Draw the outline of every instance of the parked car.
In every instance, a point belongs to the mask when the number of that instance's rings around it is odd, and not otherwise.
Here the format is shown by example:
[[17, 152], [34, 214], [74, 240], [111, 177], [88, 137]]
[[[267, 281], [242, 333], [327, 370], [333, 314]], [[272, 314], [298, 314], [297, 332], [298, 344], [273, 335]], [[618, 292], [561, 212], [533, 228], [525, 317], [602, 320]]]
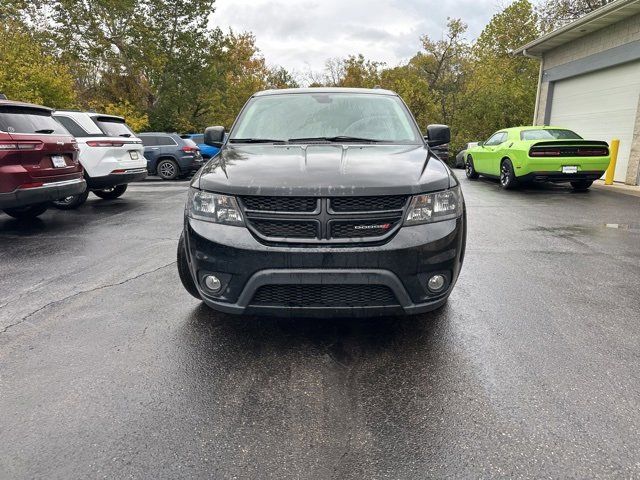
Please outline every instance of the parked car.
[[0, 209], [14, 218], [33, 218], [45, 212], [50, 202], [71, 195], [80, 194], [86, 190], [82, 167], [78, 161], [78, 152], [77, 143], [69, 133], [52, 118], [52, 110], [42, 106], [0, 99]]
[[576, 191], [585, 191], [592, 185], [593, 181], [599, 178], [605, 173], [610, 161], [608, 144], [603, 141], [585, 140], [576, 133], [564, 128], [542, 126], [506, 128], [495, 133], [486, 141], [467, 151], [466, 162], [466, 174], [468, 178], [474, 179], [481, 175], [498, 178], [503, 189], [512, 189], [521, 182], [569, 182]]
[[469, 149], [477, 146], [479, 142], [470, 142], [465, 145], [465, 148], [458, 153], [455, 158], [454, 167], [457, 168], [465, 168], [465, 164], [466, 152]]
[[449, 160], [449, 145], [448, 143], [446, 144], [437, 146], [432, 148], [432, 151], [446, 164], [448, 164]]
[[67, 197], [54, 203], [58, 208], [65, 209], [77, 208], [87, 200], [90, 191], [100, 198], [113, 199], [120, 197], [126, 191], [128, 183], [144, 179], [147, 175], [141, 140], [137, 138], [122, 117], [89, 112], [73, 111], [55, 111], [53, 117], [61, 124], [76, 138], [79, 149], [79, 160], [84, 168], [87, 185], [86, 191], [80, 194]]
[[[465, 206], [460, 186], [452, 172], [428, 149], [450, 142], [450, 128], [440, 125], [428, 127], [428, 146], [405, 104], [396, 93], [380, 89], [315, 88], [274, 90], [254, 94], [244, 107], [219, 154], [200, 169], [191, 182], [185, 213], [185, 225], [178, 247], [178, 271], [187, 291], [213, 309], [236, 314], [303, 315], [341, 316], [354, 315], [418, 314], [443, 306], [458, 278], [464, 255], [466, 236]], [[205, 132], [205, 143], [216, 146], [224, 139], [224, 127], [209, 127]]]
[[194, 141], [188, 138], [183, 138], [179, 135], [175, 133], [148, 132], [138, 134], [144, 145], [144, 153], [147, 163], [147, 169], [150, 174], [156, 174], [164, 180], [173, 180], [182, 176], [187, 176], [198, 170], [203, 165], [203, 158], [199, 149]]
[[183, 138], [188, 138], [195, 142], [198, 147], [199, 148], [203, 158], [205, 161], [215, 156], [220, 150], [221, 145], [211, 146], [204, 143], [204, 134], [188, 134], [180, 136]]

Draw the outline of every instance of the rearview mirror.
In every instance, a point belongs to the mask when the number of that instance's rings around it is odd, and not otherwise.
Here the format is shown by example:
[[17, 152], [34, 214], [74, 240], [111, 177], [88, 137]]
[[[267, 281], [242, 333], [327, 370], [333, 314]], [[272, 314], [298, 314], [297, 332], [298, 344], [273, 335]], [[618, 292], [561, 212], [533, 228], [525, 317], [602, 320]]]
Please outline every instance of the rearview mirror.
[[427, 128], [427, 140], [429, 146], [433, 147], [446, 144], [450, 142], [450, 128], [446, 125], [442, 125], [436, 124], [434, 125], [429, 125]]
[[210, 146], [221, 147], [224, 142], [225, 130], [224, 126], [210, 126], [205, 129], [204, 136], [204, 143]]

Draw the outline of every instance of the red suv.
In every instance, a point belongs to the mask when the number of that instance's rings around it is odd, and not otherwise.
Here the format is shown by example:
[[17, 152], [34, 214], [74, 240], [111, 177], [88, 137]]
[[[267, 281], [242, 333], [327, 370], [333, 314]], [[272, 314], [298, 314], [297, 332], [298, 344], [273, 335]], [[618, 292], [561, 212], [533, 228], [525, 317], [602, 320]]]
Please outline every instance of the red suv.
[[84, 192], [86, 186], [82, 168], [78, 161], [78, 148], [75, 139], [51, 116], [52, 110], [46, 107], [0, 99], [0, 209], [14, 218], [33, 218], [43, 213], [47, 208], [49, 202]]

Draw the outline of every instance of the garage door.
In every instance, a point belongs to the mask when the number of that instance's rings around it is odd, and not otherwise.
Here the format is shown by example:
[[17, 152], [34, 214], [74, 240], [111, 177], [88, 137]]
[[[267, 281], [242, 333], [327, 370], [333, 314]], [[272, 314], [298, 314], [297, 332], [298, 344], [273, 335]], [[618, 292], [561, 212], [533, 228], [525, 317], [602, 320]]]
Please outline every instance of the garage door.
[[564, 127], [574, 130], [584, 138], [610, 142], [614, 138], [620, 139], [620, 147], [615, 177], [616, 181], [625, 182], [633, 136], [635, 121], [640, 95], [640, 61], [622, 65], [563, 80], [557, 81], [554, 88], [550, 121], [551, 125]]

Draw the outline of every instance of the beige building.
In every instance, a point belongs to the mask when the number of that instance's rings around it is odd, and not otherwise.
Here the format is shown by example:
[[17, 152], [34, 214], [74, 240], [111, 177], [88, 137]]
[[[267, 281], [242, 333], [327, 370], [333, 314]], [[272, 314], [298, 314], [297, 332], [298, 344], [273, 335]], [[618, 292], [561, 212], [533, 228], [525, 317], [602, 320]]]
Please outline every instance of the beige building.
[[541, 59], [540, 74], [534, 119], [534, 124], [561, 126], [574, 130], [585, 138], [609, 141], [616, 138], [621, 141], [614, 181], [635, 185], [640, 184], [640, 0], [617, 0], [593, 12], [518, 49], [515, 53]]

